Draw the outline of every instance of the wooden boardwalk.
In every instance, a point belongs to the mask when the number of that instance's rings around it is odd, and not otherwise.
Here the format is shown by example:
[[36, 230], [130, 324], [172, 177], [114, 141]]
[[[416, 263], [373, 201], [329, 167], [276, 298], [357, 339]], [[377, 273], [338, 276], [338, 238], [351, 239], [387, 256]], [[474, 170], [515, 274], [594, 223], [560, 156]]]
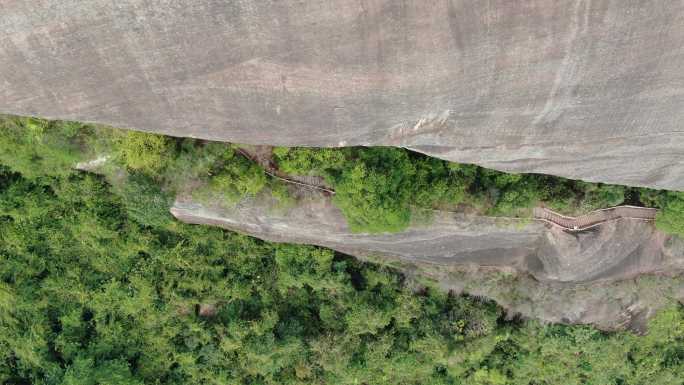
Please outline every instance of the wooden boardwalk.
[[538, 207], [534, 208], [534, 218], [543, 221], [570, 231], [580, 231], [589, 229], [607, 222], [623, 219], [628, 219], [648, 221], [653, 221], [658, 211], [658, 209], [633, 206], [617, 206], [593, 211], [589, 213], [576, 217], [572, 217], [563, 215], [546, 208]]

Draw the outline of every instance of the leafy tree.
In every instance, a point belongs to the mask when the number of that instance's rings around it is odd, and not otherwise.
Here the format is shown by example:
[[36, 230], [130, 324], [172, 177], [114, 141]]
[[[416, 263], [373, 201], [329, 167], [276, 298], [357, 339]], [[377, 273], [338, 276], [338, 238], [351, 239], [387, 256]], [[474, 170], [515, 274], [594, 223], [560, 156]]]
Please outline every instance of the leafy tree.
[[253, 197], [262, 191], [267, 185], [268, 181], [266, 175], [261, 167], [242, 156], [238, 155], [232, 149], [225, 149], [220, 161], [216, 164], [211, 172], [212, 175], [209, 181], [208, 191], [200, 191], [197, 195], [206, 197], [207, 193], [211, 197], [218, 195], [228, 204], [233, 204], [246, 197]]
[[333, 200], [346, 216], [351, 230], [355, 232], [365, 232], [372, 233], [401, 231], [407, 227], [410, 221], [411, 215], [410, 209], [407, 205], [408, 196], [403, 189], [398, 188], [402, 181], [389, 175], [377, 172], [359, 163], [356, 167], [344, 171], [341, 177], [341, 182], [335, 185], [336, 189], [336, 194]]
[[680, 192], [668, 192], [665, 199], [664, 205], [656, 218], [656, 224], [657, 228], [667, 233], [684, 236], [684, 193]]

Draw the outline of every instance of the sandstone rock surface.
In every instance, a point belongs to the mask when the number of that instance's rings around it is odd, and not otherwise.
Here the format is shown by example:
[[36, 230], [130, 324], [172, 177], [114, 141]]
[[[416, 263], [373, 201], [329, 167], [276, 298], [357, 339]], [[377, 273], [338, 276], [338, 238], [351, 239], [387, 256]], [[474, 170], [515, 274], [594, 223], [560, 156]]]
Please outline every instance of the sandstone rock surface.
[[328, 146], [371, 145], [404, 146], [442, 158], [516, 172], [540, 172], [587, 180], [684, 190], [684, 70], [684, 1], [632, 0], [561, 0], [557, 1], [463, 0], [241, 0], [225, 1], [203, 0], [8, 0], [0, 2], [0, 112], [96, 122], [176, 135], [255, 144]]

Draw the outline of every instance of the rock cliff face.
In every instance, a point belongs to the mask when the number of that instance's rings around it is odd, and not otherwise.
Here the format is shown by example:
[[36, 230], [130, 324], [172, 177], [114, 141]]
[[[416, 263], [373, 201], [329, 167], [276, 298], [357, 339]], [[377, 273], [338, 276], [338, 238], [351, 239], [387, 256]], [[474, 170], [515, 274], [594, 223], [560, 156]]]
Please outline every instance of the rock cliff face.
[[515, 1], [505, 0], [277, 0], [190, 1], [152, 0], [5, 0], [0, 5], [0, 112], [97, 122], [171, 134], [246, 143], [315, 146], [380, 145], [404, 146], [439, 157], [509, 171], [546, 173], [588, 180], [684, 190], [684, 128], [684, 1], [632, 0]]
[[325, 197], [315, 193], [300, 199], [296, 206], [288, 209], [278, 209], [266, 198], [244, 201], [233, 207], [201, 204], [181, 195], [171, 211], [179, 219], [186, 222], [219, 226], [249, 234], [266, 240], [312, 244], [329, 247], [348, 254], [393, 265], [410, 274], [431, 277], [445, 288], [494, 298], [511, 312], [555, 322], [591, 323], [606, 329], [628, 326], [638, 329], [649, 315], [673, 298], [684, 299], [684, 284], [677, 275], [684, 267], [684, 241], [669, 238], [655, 230], [652, 224], [625, 219], [605, 224], [588, 231], [573, 234], [536, 222], [473, 216], [456, 213], [436, 213], [430, 221], [415, 224], [406, 232], [380, 235], [354, 234], [349, 231], [342, 215]]

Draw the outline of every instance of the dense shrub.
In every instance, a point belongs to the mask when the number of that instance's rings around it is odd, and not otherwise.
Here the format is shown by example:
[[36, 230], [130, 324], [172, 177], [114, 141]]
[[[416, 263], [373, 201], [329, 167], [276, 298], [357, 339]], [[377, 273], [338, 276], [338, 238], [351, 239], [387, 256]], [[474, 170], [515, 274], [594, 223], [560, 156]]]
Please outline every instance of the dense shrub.
[[284, 171], [300, 175], [322, 175], [335, 189], [334, 202], [341, 210], [347, 219], [352, 231], [373, 233], [402, 231], [410, 224], [413, 207], [431, 207], [446, 203], [458, 204], [463, 198], [466, 185], [461, 175], [453, 171], [446, 162], [421, 156], [399, 149], [378, 147], [374, 148], [329, 149], [294, 148], [290, 149], [278, 148], [273, 151], [279, 167]]
[[592, 209], [597, 208], [613, 207], [622, 204], [625, 200], [626, 186], [612, 185], [582, 182], [576, 182], [583, 189], [585, 205]]
[[116, 142], [116, 151], [119, 158], [124, 165], [132, 170], [138, 171], [152, 175], [157, 175], [168, 164], [167, 160], [172, 150], [172, 145], [171, 140], [167, 137], [160, 135], [134, 131], [128, 131], [120, 135]]
[[275, 157], [281, 170], [289, 174], [300, 175], [326, 174], [343, 168], [347, 160], [346, 156], [347, 150], [341, 149], [313, 148], [294, 148], [276, 147], [273, 151]]
[[125, 183], [115, 186], [116, 193], [120, 196], [129, 217], [141, 225], [162, 228], [169, 224], [172, 218], [169, 210], [173, 202], [173, 198], [161, 189], [158, 183], [148, 176], [144, 174], [136, 174], [131, 175], [126, 179]]
[[684, 236], [684, 192], [668, 192], [663, 206], [656, 219], [656, 226], [661, 230], [668, 233], [677, 235]]

